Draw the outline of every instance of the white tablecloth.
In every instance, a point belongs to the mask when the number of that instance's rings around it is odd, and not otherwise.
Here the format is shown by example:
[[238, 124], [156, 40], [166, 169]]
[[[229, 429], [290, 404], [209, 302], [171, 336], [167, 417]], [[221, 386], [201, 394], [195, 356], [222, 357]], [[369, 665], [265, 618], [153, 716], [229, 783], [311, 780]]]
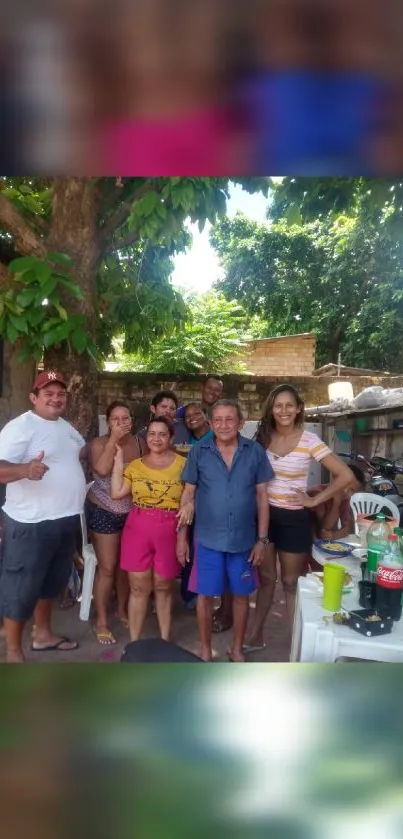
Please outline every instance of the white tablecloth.
[[[392, 632], [387, 635], [369, 638], [361, 635], [348, 627], [334, 624], [331, 619], [333, 613], [323, 609], [322, 604], [323, 585], [312, 574], [299, 578], [290, 660], [305, 662], [333, 662], [337, 658], [343, 656], [389, 662], [403, 662], [403, 618], [393, 624]], [[358, 582], [361, 577], [360, 560], [353, 557], [338, 560], [353, 577], [354, 587], [350, 593], [343, 595], [342, 608], [349, 611], [361, 608], [358, 601], [359, 595]], [[320, 552], [324, 561], [330, 557], [316, 549], [311, 554], [321, 563]], [[323, 621], [323, 617], [330, 617], [329, 624]], [[349, 536], [345, 541], [352, 540]]]

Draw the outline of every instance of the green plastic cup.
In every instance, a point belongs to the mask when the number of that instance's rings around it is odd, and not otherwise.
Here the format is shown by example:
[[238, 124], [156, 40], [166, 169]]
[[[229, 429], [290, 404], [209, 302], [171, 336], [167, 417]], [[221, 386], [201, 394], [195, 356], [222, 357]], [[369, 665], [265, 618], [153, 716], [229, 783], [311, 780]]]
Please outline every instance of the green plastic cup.
[[346, 569], [341, 565], [334, 563], [324, 563], [323, 582], [323, 593], [322, 604], [323, 608], [332, 612], [339, 610], [341, 606], [342, 592], [344, 584]]

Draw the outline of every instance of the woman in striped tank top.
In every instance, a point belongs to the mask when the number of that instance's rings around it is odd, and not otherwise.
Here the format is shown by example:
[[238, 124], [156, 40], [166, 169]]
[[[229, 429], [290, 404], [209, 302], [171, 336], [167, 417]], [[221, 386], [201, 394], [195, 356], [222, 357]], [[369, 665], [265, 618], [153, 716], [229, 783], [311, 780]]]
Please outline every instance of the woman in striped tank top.
[[128, 515], [132, 507], [131, 499], [125, 498], [117, 501], [111, 499], [111, 476], [117, 443], [121, 447], [125, 465], [141, 456], [146, 449], [146, 444], [132, 433], [132, 420], [129, 406], [124, 402], [117, 400], [110, 404], [106, 411], [108, 434], [94, 439], [90, 445], [90, 458], [93, 472], [94, 482], [87, 498], [88, 525], [98, 564], [94, 593], [96, 613], [96, 624], [95, 631], [98, 642], [103, 645], [116, 645], [116, 638], [109, 629], [107, 612], [113, 586], [116, 578], [117, 608], [117, 616], [127, 626], [127, 606], [129, 595], [129, 586], [127, 574], [119, 568], [120, 546], [122, 531]]
[[[309, 510], [328, 500], [341, 491], [351, 482], [353, 476], [350, 470], [328, 447], [318, 436], [304, 429], [304, 403], [296, 390], [287, 383], [274, 388], [269, 397], [256, 434], [257, 441], [263, 445], [275, 474], [274, 478], [268, 485], [268, 498], [270, 509], [269, 544], [264, 562], [259, 568], [260, 587], [257, 597], [254, 623], [247, 647], [257, 649], [264, 648], [263, 627], [272, 604], [277, 574], [277, 555], [279, 560], [288, 618], [292, 629], [297, 581], [304, 572], [312, 541]], [[334, 480], [325, 489], [312, 499], [306, 493], [311, 459], [322, 463]]]

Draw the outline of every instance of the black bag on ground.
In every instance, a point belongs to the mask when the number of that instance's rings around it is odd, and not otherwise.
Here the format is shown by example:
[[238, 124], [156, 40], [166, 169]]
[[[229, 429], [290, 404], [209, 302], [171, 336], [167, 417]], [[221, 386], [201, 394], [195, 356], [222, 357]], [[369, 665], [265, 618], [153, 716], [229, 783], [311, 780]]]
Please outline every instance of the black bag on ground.
[[120, 662], [126, 663], [204, 663], [202, 659], [188, 651], [176, 645], [161, 639], [156, 638], [154, 639], [143, 639], [130, 643], [124, 648]]

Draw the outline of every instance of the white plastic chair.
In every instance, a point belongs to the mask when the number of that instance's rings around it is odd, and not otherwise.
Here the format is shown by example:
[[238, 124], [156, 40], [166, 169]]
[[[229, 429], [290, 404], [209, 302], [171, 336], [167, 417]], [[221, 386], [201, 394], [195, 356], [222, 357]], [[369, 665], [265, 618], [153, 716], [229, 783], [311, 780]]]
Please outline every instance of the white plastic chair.
[[390, 511], [391, 516], [395, 519], [397, 527], [399, 525], [400, 517], [399, 509], [393, 502], [386, 498], [370, 493], [355, 493], [350, 500], [350, 505], [353, 512], [355, 524], [356, 524], [358, 515], [371, 515], [379, 512], [385, 508]]
[[[84, 570], [81, 595], [81, 599], [79, 616], [81, 621], [88, 621], [89, 618], [97, 561], [94, 548], [88, 541], [88, 534], [84, 510], [80, 517], [82, 537], [82, 556], [84, 563]], [[93, 482], [87, 484], [87, 494], [91, 487]]]

